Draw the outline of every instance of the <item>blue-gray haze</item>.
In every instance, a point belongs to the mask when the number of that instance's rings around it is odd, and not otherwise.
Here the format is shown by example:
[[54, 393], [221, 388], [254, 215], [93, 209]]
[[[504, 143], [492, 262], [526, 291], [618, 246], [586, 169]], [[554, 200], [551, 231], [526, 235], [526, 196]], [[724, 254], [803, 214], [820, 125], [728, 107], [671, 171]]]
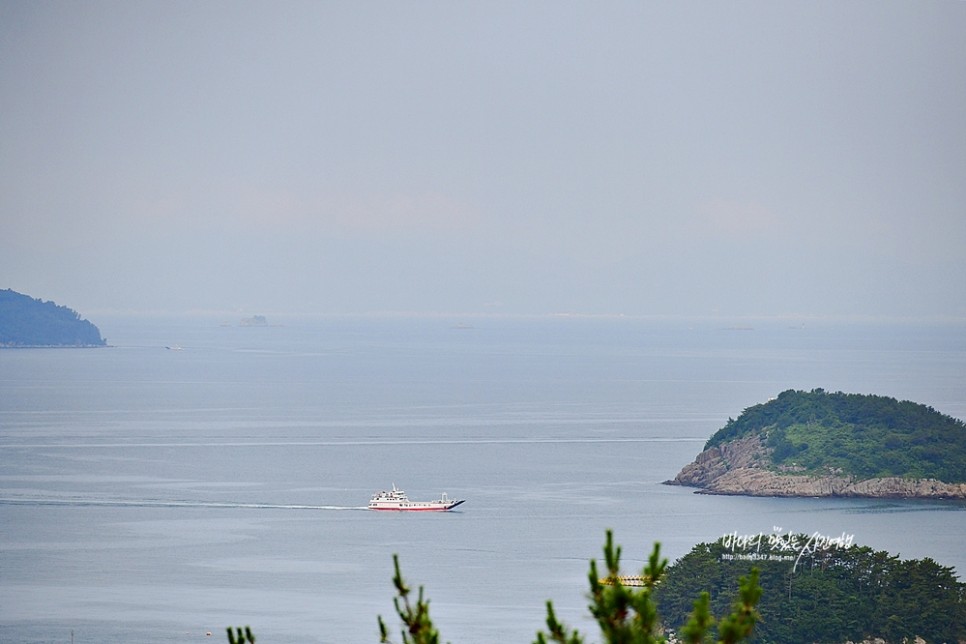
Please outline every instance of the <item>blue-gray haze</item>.
[[118, 311], [225, 311], [244, 314], [409, 312], [428, 313], [942, 317], [966, 315], [966, 118], [966, 3], [946, 1], [566, 2], [87, 2], [2, 0], [0, 12], [0, 286], [69, 305], [85, 314]]

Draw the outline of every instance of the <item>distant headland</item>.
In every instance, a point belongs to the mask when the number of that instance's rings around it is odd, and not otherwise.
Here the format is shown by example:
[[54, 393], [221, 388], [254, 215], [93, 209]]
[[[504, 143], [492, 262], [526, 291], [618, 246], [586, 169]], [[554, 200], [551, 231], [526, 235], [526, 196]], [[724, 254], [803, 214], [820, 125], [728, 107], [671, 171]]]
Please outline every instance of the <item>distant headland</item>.
[[762, 496], [839, 496], [848, 497], [966, 499], [966, 423], [924, 405], [883, 396], [836, 393], [816, 389], [809, 392], [788, 390], [768, 402], [745, 409], [738, 419], [731, 419], [707, 441], [703, 451], [668, 484], [698, 487], [703, 493]]
[[55, 347], [106, 347], [106, 342], [95, 325], [81, 317], [76, 311], [49, 301], [43, 301], [14, 291], [10, 289], [0, 290], [0, 348]]

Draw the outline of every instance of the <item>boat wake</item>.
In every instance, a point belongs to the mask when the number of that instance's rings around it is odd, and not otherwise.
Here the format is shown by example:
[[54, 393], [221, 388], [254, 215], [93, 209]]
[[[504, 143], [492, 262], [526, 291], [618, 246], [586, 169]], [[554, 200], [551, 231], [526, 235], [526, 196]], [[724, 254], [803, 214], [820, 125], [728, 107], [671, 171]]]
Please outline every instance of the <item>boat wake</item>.
[[292, 510], [315, 511], [368, 510], [366, 506], [307, 505], [295, 504], [246, 503], [169, 500], [134, 499], [51, 498], [43, 498], [9, 497], [0, 499], [0, 505], [35, 506], [117, 507], [196, 508]]

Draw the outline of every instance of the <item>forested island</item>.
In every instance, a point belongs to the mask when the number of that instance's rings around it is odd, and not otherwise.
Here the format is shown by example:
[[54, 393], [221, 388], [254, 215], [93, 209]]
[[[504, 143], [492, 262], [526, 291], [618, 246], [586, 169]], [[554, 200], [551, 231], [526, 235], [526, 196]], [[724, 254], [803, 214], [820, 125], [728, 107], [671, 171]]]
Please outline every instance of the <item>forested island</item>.
[[765, 403], [748, 408], [736, 419], [731, 419], [707, 441], [703, 451], [668, 484], [695, 486], [708, 493], [766, 496], [843, 496], [913, 498], [966, 498], [966, 424], [924, 405], [883, 396], [824, 392], [820, 388], [808, 392], [790, 390]]
[[679, 632], [687, 622], [697, 592], [709, 592], [711, 613], [722, 614], [734, 604], [738, 595], [737, 579], [757, 567], [762, 594], [756, 610], [760, 616], [750, 641], [789, 644], [819, 642], [858, 642], [878, 639], [890, 642], [913, 642], [917, 637], [929, 642], [963, 642], [966, 638], [966, 584], [958, 581], [952, 568], [942, 566], [930, 558], [908, 560], [852, 543], [851, 536], [781, 534], [727, 535], [714, 542], [695, 545], [689, 553], [669, 566], [662, 583], [656, 587], [656, 600], [667, 627]]
[[0, 347], [14, 348], [29, 347], [101, 347], [106, 345], [106, 340], [102, 338], [99, 329], [92, 323], [84, 319], [75, 311], [65, 306], [58, 305], [53, 302], [36, 299], [9, 289], [0, 290]]

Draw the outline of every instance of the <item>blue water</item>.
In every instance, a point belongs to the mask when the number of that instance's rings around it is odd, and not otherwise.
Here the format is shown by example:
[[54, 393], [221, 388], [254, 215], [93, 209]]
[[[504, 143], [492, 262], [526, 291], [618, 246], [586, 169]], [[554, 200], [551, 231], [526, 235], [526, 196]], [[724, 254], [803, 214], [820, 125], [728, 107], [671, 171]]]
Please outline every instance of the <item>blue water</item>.
[[[926, 557], [966, 572], [966, 504], [937, 502], [715, 497], [661, 484], [695, 456], [711, 433], [744, 409], [790, 388], [875, 393], [921, 402], [966, 419], [966, 329], [961, 325], [914, 326], [764, 322], [749, 330], [713, 322], [563, 319], [522, 320], [378, 319], [285, 320], [267, 329], [220, 325], [221, 320], [132, 318], [97, 320], [113, 348], [93, 350], [0, 350], [0, 642], [225, 642], [224, 626], [250, 624], [261, 642], [377, 642], [376, 615], [394, 626], [391, 555], [398, 552], [406, 578], [425, 586], [444, 639], [457, 643], [529, 642], [543, 624], [545, 599], [553, 599], [561, 617], [593, 634], [585, 609], [587, 561], [599, 555], [605, 529], [614, 528], [629, 571], [639, 570], [655, 539], [673, 561], [695, 544], [730, 532], [789, 531], [854, 534], [855, 541], [905, 557]], [[452, 513], [410, 515], [364, 511], [369, 495], [395, 483], [420, 500], [445, 492], [468, 502]]]

